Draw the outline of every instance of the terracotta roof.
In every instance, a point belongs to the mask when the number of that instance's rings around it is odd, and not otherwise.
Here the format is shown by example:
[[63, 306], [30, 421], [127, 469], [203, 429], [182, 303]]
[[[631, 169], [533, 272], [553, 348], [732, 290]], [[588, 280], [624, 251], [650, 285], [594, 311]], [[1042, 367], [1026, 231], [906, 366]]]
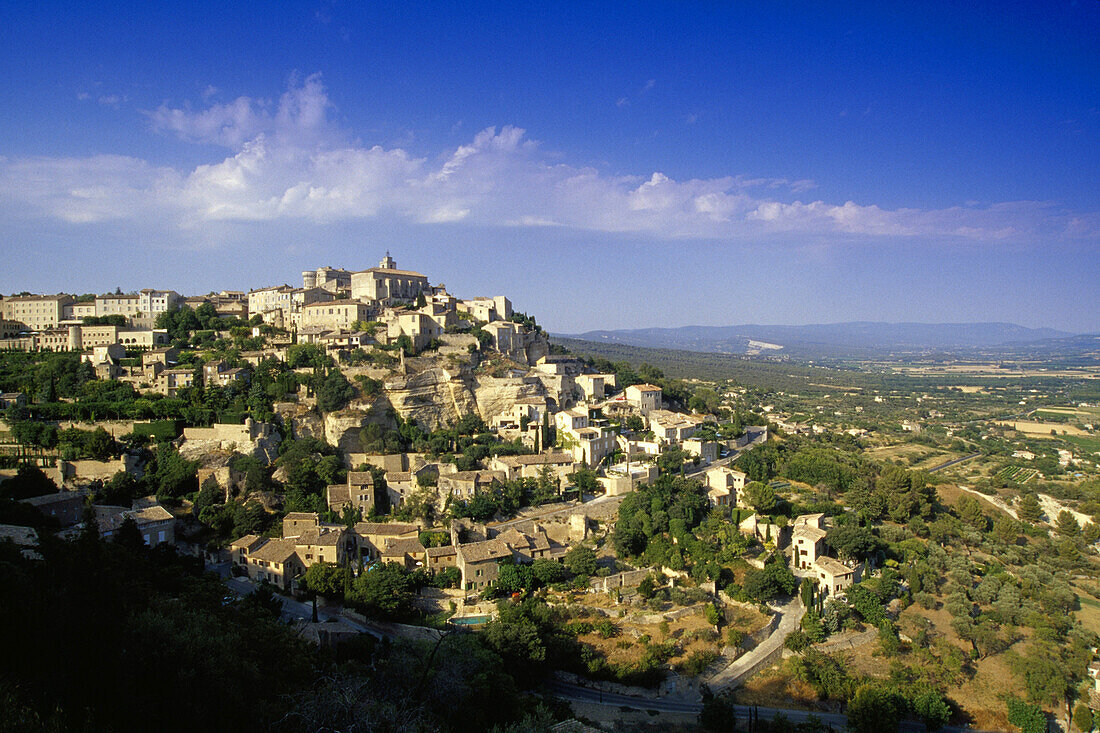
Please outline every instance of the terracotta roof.
[[37, 507], [63, 502], [74, 501], [74, 500], [83, 502], [85, 496], [74, 491], [63, 491], [54, 493], [22, 499], [19, 501]]
[[415, 555], [425, 553], [425, 549], [418, 539], [412, 538], [405, 539], [389, 539], [382, 551], [382, 555], [402, 555], [406, 554]]
[[349, 471], [347, 475], [347, 482], [349, 486], [373, 486], [374, 482], [373, 474], [368, 471]]
[[345, 484], [336, 484], [326, 486], [326, 495], [327, 501], [330, 507], [334, 505], [341, 506], [346, 503], [350, 503], [350, 488]]
[[333, 546], [337, 545], [342, 535], [342, 531], [311, 529], [304, 530], [299, 537], [293, 538], [298, 546], [306, 545], [319, 546]]
[[847, 566], [835, 559], [830, 557], [820, 557], [815, 560], [815, 567], [820, 570], [834, 576], [849, 574], [854, 573], [854, 569]]
[[37, 546], [38, 542], [38, 537], [35, 529], [28, 527], [13, 525], [0, 524], [0, 540], [7, 538], [11, 540], [15, 545], [25, 547]]
[[441, 480], [446, 479], [448, 480], [461, 481], [491, 482], [493, 480], [505, 480], [505, 476], [504, 472], [487, 470], [474, 470], [472, 471], [462, 471], [450, 474], [441, 474], [439, 478]]
[[633, 388], [642, 391], [663, 391], [661, 387], [654, 385], [646, 383], [647, 384], [632, 385], [627, 389]]
[[419, 527], [415, 524], [397, 523], [378, 523], [360, 522], [355, 525], [354, 530], [357, 534], [364, 535], [395, 536], [419, 531]]
[[455, 552], [461, 556], [464, 562], [480, 562], [499, 559], [511, 556], [511, 551], [503, 541], [495, 539], [486, 541], [460, 545]]
[[438, 547], [430, 547], [425, 549], [425, 553], [427, 557], [441, 557], [452, 556], [456, 554], [456, 547], [449, 545], [448, 546]]
[[312, 520], [319, 523], [319, 515], [314, 512], [290, 512], [285, 515], [284, 520], [301, 521], [305, 521]]
[[266, 541], [266, 539], [254, 534], [248, 534], [233, 541], [230, 545], [230, 549], [247, 549], [251, 552], [258, 541]]
[[796, 539], [801, 538], [809, 540], [815, 543], [827, 537], [825, 531], [811, 525], [802, 524], [795, 527], [792, 537]]
[[294, 539], [274, 539], [268, 541], [261, 547], [250, 554], [249, 560], [272, 562], [283, 564], [296, 554], [296, 548]]

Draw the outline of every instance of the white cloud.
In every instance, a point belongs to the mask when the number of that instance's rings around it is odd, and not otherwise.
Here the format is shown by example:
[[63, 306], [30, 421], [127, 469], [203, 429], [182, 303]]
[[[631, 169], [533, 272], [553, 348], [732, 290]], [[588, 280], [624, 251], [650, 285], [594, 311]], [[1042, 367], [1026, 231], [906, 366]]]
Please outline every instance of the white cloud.
[[886, 209], [873, 204], [806, 202], [796, 198], [815, 187], [811, 180], [738, 176], [678, 180], [657, 171], [644, 176], [610, 174], [596, 168], [568, 165], [527, 137], [523, 129], [511, 126], [481, 130], [471, 141], [437, 157], [414, 157], [401, 148], [348, 144], [348, 136], [330, 121], [333, 107], [317, 74], [292, 83], [276, 103], [246, 97], [196, 110], [163, 106], [149, 114], [155, 129], [192, 141], [231, 147], [230, 156], [185, 171], [122, 156], [0, 159], [0, 219], [32, 215], [75, 223], [114, 221], [157, 222], [176, 234], [201, 232], [211, 222], [309, 222], [323, 224], [388, 216], [441, 227], [458, 223], [515, 227], [565, 227], [591, 231], [635, 233], [651, 237], [754, 241], [776, 236], [814, 237], [816, 241], [913, 237], [995, 242], [1042, 238], [1047, 241], [1100, 241], [1100, 214], [1072, 213], [1048, 202], [971, 203], [939, 210]]
[[[292, 79], [288, 89], [274, 106], [270, 101], [242, 96], [227, 104], [215, 104], [196, 112], [187, 107], [173, 108], [163, 105], [147, 113], [155, 130], [171, 133], [185, 141], [216, 144], [236, 149], [262, 134], [274, 135], [294, 144], [301, 144], [310, 140], [317, 142], [334, 131], [328, 121], [328, 113], [331, 106], [319, 74], [314, 74], [297, 83], [297, 79]], [[217, 90], [208, 86], [203, 97], [211, 97]]]

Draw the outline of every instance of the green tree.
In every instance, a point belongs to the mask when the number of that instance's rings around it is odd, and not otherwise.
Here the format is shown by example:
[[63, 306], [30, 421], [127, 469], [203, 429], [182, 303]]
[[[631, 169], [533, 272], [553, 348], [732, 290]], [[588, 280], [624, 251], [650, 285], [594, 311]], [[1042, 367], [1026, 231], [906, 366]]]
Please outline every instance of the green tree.
[[1093, 730], [1095, 723], [1093, 714], [1090, 708], [1083, 702], [1078, 702], [1074, 709], [1073, 716], [1073, 723], [1079, 730], [1088, 733]]
[[583, 545], [578, 545], [567, 552], [564, 558], [564, 564], [574, 575], [583, 576], [591, 576], [596, 572], [597, 566], [596, 556], [593, 550]]
[[17, 470], [16, 475], [0, 483], [0, 498], [19, 500], [58, 492], [58, 486], [39, 468], [30, 464], [24, 464]]
[[317, 392], [317, 407], [324, 412], [330, 412], [343, 409], [355, 395], [355, 389], [339, 369], [331, 369], [322, 382]]
[[961, 519], [967, 524], [982, 532], [987, 531], [990, 522], [983, 512], [980, 502], [976, 498], [968, 496], [961, 497], [956, 505], [957, 510]]
[[747, 484], [745, 488], [745, 502], [758, 513], [769, 513], [775, 508], [778, 502], [778, 497], [775, 489], [770, 486], [759, 481], [752, 481]]
[[395, 563], [386, 563], [376, 565], [356, 578], [347, 599], [371, 616], [386, 618], [396, 618], [407, 615], [412, 610], [412, 583], [403, 567]]
[[847, 706], [848, 728], [854, 733], [886, 733], [890, 731], [896, 731], [906, 709], [905, 701], [899, 694], [892, 690], [876, 684], [867, 684], [858, 688]]
[[307, 569], [300, 582], [306, 590], [335, 599], [343, 599], [347, 587], [351, 580], [350, 568], [342, 567], [332, 563], [321, 561], [314, 564]]
[[949, 722], [951, 715], [951, 709], [948, 703], [940, 693], [931, 688], [924, 688], [913, 697], [911, 704], [914, 713], [925, 725], [929, 731], [937, 731]]
[[1008, 721], [1019, 728], [1022, 733], [1047, 733], [1047, 719], [1045, 714], [1038, 705], [1029, 704], [1015, 697], [1010, 697], [1007, 702]]
[[1068, 538], [1075, 538], [1080, 536], [1081, 530], [1076, 518], [1072, 513], [1067, 510], [1062, 510], [1057, 516], [1055, 524], [1055, 529], [1060, 536]]
[[114, 537], [114, 541], [120, 546], [124, 547], [131, 551], [140, 550], [145, 548], [145, 543], [140, 531], [136, 523], [132, 517], [127, 516], [123, 521]]
[[1038, 521], [1042, 515], [1042, 510], [1037, 498], [1034, 494], [1029, 493], [1022, 496], [1018, 502], [1017, 511], [1019, 518], [1022, 520], [1033, 523]]
[[684, 464], [689, 458], [689, 454], [677, 445], [671, 445], [664, 450], [657, 458], [656, 463], [660, 474], [673, 474], [680, 473]]
[[828, 530], [826, 537], [826, 543], [844, 557], [854, 560], [863, 560], [877, 552], [881, 545], [870, 529], [849, 523], [850, 524], [841, 524]]

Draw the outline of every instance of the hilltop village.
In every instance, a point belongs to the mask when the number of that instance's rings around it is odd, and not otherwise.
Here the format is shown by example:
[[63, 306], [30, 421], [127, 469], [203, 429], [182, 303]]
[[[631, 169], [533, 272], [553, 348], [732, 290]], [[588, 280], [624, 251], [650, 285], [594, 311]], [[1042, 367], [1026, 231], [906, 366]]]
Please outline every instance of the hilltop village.
[[[690, 469], [704, 478], [712, 506], [736, 506], [747, 481], [744, 473], [726, 466], [738, 449], [766, 439], [766, 426], [720, 435], [715, 415], [667, 410], [660, 386], [644, 383], [620, 385], [616, 373], [599, 373], [577, 358], [552, 352], [545, 332], [503, 296], [459, 299], [421, 273], [399, 269], [389, 254], [375, 267], [355, 272], [327, 267], [302, 273], [302, 287], [279, 286], [187, 298], [169, 289], [93, 296], [23, 294], [2, 299], [2, 350], [79, 355], [80, 369], [140, 402], [151, 418], [104, 419], [79, 406], [58, 423], [62, 435], [85, 430], [94, 439], [107, 432], [110, 458], [61, 449], [48, 436], [19, 440], [38, 417], [34, 394], [4, 392], [10, 434], [32, 449], [62, 491], [24, 500], [70, 527], [83, 520], [82, 505], [103, 484], [124, 484], [165, 463], [161, 448], [192, 468], [194, 492], [135, 497], [131, 506], [93, 505], [100, 532], [109, 538], [128, 517], [148, 543], [187, 543], [213, 561], [224, 555], [249, 578], [291, 594], [302, 591], [305, 572], [319, 562], [362, 569], [378, 561], [437, 572], [454, 568], [461, 601], [473, 604], [497, 583], [499, 561], [563, 560], [570, 547], [588, 538], [595, 521], [585, 513], [585, 500], [618, 498], [657, 478], [657, 456], [675, 446]], [[219, 503], [247, 513], [262, 511], [267, 532], [211, 538], [208, 518]], [[302, 490], [285, 457], [290, 444], [313, 448], [318, 478], [341, 481]], [[531, 521], [499, 529], [491, 523], [541, 504], [553, 506]], [[187, 410], [196, 393], [230, 405], [229, 410]], [[257, 473], [274, 469], [273, 480], [258, 491]], [[598, 516], [611, 516], [600, 501], [594, 504]]]
[[[672, 379], [651, 365], [568, 353], [504, 295], [460, 297], [386, 255], [376, 267], [355, 271], [324, 267], [302, 273], [302, 284], [186, 296], [168, 289], [98, 295], [16, 295], [0, 298], [0, 566], [18, 569], [5, 591], [22, 620], [2, 641], [39, 685], [65, 690], [68, 711], [109, 697], [75, 683], [89, 677], [75, 660], [63, 687], [16, 630], [55, 628], [141, 649], [115, 670], [152, 701], [180, 682], [153, 662], [174, 627], [184, 648], [229, 623], [243, 636], [220, 640], [251, 665], [233, 689], [205, 686], [213, 727], [253, 724], [234, 701], [261, 698], [264, 725], [293, 731], [352, 724], [367, 710], [401, 728], [411, 715], [421, 729], [484, 730], [526, 717], [530, 691], [544, 726], [645, 725], [652, 710], [661, 726], [699, 724], [722, 731], [750, 705], [783, 702], [787, 713], [814, 714], [802, 729], [892, 730], [905, 717], [935, 729], [952, 721], [997, 726], [1087, 714], [1100, 703], [1096, 632], [1076, 603], [1093, 595], [1100, 489], [1093, 487], [1096, 408], [1073, 383], [971, 388], [872, 382], [838, 388], [835, 373], [786, 365], [759, 374], [769, 387], [716, 379]], [[116, 626], [73, 620], [63, 609], [127, 607]], [[188, 656], [199, 677], [223, 680], [214, 648]], [[272, 665], [247, 638], [252, 632], [297, 660]], [[546, 702], [549, 689], [587, 722]], [[506, 706], [489, 705], [501, 685], [513, 691]], [[120, 704], [111, 715], [130, 724], [134, 707]], [[370, 700], [348, 707], [339, 704], [353, 689]], [[139, 598], [122, 590], [134, 581], [149, 592]], [[1007, 407], [1036, 420], [1002, 420]], [[1006, 675], [1018, 681], [1007, 698], [999, 684]], [[91, 588], [76, 578], [115, 577]], [[435, 712], [455, 706], [460, 724]], [[308, 702], [292, 696], [316, 684]]]

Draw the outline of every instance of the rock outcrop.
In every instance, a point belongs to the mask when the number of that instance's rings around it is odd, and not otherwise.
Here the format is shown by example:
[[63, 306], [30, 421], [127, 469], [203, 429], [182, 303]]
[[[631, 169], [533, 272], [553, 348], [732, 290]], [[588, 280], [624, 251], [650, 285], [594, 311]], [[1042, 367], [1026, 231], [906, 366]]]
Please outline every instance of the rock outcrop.
[[512, 408], [520, 398], [546, 397], [546, 391], [541, 381], [536, 377], [495, 378], [490, 376], [479, 376], [473, 379], [475, 402], [476, 400], [478, 414], [486, 421]]

